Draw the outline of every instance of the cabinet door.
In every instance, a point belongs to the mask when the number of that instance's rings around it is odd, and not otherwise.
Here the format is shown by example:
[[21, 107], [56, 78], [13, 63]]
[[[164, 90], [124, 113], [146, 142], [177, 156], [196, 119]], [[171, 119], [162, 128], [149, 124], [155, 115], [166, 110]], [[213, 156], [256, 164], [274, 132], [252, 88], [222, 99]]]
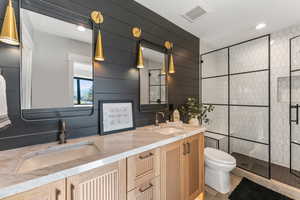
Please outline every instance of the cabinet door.
[[26, 192], [3, 199], [4, 200], [65, 200], [66, 196], [65, 189], [65, 180], [61, 180], [53, 183], [42, 186]]
[[127, 191], [130, 191], [146, 181], [150, 180], [160, 175], [160, 149], [158, 148], [148, 151], [132, 156], [127, 159]]
[[189, 178], [188, 179], [186, 183], [186, 187], [187, 189], [185, 193], [187, 195], [185, 199], [189, 200], [193, 200], [197, 197], [203, 192], [204, 192], [204, 138], [203, 134], [198, 134], [187, 139], [187, 161], [185, 165], [186, 170], [184, 171], [188, 174], [185, 176]]
[[118, 162], [101, 167], [72, 177], [67, 178], [67, 199], [70, 200], [126, 200], [126, 162], [127, 161], [123, 160]]
[[140, 185], [135, 189], [129, 192], [128, 193], [127, 200], [160, 200], [160, 177], [157, 177]]
[[165, 146], [161, 148], [161, 200], [183, 200], [183, 179], [184, 181], [183, 172], [183, 162], [184, 164], [183, 158], [184, 160], [183, 151], [184, 141], [180, 141], [180, 142], [173, 143]]

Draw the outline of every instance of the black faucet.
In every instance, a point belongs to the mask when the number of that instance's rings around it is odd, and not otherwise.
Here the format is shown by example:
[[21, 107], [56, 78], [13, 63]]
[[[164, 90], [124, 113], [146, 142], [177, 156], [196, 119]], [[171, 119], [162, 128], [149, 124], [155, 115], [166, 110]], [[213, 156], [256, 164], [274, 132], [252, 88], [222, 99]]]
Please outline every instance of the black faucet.
[[158, 116], [161, 115], [163, 119], [165, 116], [164, 112], [156, 112], [155, 115], [155, 126], [159, 126], [159, 123]]
[[64, 120], [59, 120], [60, 131], [59, 134], [59, 144], [63, 144], [67, 143], [67, 139], [66, 128], [66, 121]]

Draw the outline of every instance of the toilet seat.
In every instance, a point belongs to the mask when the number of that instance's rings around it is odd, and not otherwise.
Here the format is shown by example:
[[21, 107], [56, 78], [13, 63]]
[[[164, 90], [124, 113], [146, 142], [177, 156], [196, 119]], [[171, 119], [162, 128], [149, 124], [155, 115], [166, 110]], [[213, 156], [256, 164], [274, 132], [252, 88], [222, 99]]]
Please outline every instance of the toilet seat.
[[205, 147], [205, 160], [210, 161], [208, 162], [224, 165], [236, 165], [236, 159], [234, 157], [227, 153], [216, 149], [207, 147], [206, 149]]

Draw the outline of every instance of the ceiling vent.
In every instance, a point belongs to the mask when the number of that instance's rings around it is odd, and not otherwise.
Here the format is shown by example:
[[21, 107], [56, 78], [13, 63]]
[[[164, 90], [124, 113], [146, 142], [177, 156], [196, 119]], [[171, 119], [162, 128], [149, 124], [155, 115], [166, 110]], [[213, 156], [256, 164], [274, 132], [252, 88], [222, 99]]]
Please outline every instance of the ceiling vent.
[[182, 16], [187, 20], [192, 23], [194, 22], [200, 17], [206, 13], [207, 13], [204, 9], [199, 6], [198, 6], [194, 8], [189, 11]]

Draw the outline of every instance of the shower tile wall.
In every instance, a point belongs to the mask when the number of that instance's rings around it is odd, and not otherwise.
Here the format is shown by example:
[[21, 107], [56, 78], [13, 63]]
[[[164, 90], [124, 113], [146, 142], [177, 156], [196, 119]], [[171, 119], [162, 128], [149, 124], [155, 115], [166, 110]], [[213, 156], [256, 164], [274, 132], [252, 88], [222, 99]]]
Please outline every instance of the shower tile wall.
[[[262, 72], [252, 73], [246, 74], [242, 74], [231, 76], [230, 81], [230, 94], [231, 104], [255, 105], [268, 105], [268, 71], [264, 71]], [[264, 66], [267, 68], [267, 65]]]
[[245, 72], [255, 70], [260, 70], [265, 69], [268, 64], [268, 48], [265, 47], [268, 45], [268, 39], [267, 41], [265, 37], [258, 39], [245, 43], [235, 46], [230, 48], [230, 73], [234, 73]]
[[[242, 138], [263, 143], [268, 143], [268, 108], [245, 107], [235, 106], [231, 106], [231, 118], [230, 123], [231, 135], [240, 138]], [[267, 161], [268, 157], [262, 159]]]

